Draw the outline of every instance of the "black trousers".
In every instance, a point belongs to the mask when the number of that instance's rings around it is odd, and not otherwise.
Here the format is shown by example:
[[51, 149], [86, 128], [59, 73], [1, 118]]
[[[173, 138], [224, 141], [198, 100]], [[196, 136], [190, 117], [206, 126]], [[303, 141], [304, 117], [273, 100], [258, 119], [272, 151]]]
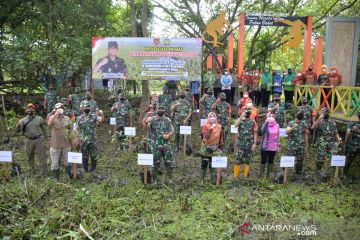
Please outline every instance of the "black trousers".
[[195, 109], [199, 109], [199, 106], [200, 94], [193, 94], [195, 106]]
[[233, 104], [234, 102], [235, 95], [236, 89], [235, 87], [231, 87], [231, 91], [230, 104]]
[[265, 89], [261, 89], [261, 99], [262, 107], [266, 107], [267, 108], [269, 103], [270, 93], [270, 91], [268, 91]]
[[261, 100], [261, 96], [260, 91], [253, 91], [252, 93], [252, 97], [253, 103], [256, 105], [254, 106], [258, 106], [260, 104]]
[[218, 98], [218, 96], [221, 90], [221, 88], [215, 87], [214, 87], [213, 91], [214, 89], [214, 97], [217, 98]]
[[226, 103], [227, 101], [230, 105], [231, 103], [231, 89], [226, 89], [221, 91], [224, 92], [226, 95]]
[[284, 90], [285, 98], [285, 103], [291, 103], [289, 104], [293, 103], [293, 101], [294, 91], [290, 91]]
[[274, 163], [274, 159], [277, 152], [275, 151], [273, 151], [261, 150], [261, 164], [267, 164], [265, 163], [272, 164]]

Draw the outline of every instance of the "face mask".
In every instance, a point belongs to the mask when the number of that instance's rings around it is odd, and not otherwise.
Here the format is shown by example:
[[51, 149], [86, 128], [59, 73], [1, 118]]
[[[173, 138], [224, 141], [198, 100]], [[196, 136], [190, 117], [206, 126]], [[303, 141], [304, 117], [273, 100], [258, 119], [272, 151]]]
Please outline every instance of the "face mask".
[[284, 72], [283, 75], [287, 75], [287, 72]]
[[157, 115], [159, 116], [163, 116], [165, 112], [163, 111], [157, 111]]
[[126, 99], [124, 98], [120, 98], [120, 102], [121, 100], [122, 102]]
[[208, 95], [213, 95], [213, 93], [212, 92], [208, 92]]
[[309, 71], [312, 71], [314, 69], [312, 68], [308, 68]]
[[33, 116], [34, 114], [34, 112], [32, 111], [30, 111], [26, 113], [30, 116]]
[[274, 126], [276, 124], [275, 120], [274, 122], [268, 122], [269, 127], [270, 126]]
[[59, 113], [61, 116], [64, 112], [64, 110], [62, 109], [60, 109]]
[[225, 72], [225, 75], [229, 74], [227, 73], [229, 72]]
[[360, 114], [358, 114], [358, 118], [360, 119]]
[[209, 117], [209, 122], [212, 123], [216, 123], [216, 118], [215, 117], [211, 117], [210, 119]]
[[288, 74], [291, 74], [292, 72], [293, 71], [288, 71]]
[[327, 113], [324, 114], [324, 119], [328, 119], [329, 118], [329, 114]]
[[226, 99], [227, 98], [220, 98], [220, 99], [223, 103]]
[[86, 97], [88, 101], [91, 100], [91, 96], [88, 96]]
[[331, 70], [331, 73], [334, 74], [336, 73], [336, 70]]
[[84, 111], [87, 115], [90, 111], [90, 109], [84, 109]]
[[280, 103], [280, 99], [275, 99], [274, 101], [278, 103], [279, 101]]
[[306, 102], [302, 102], [302, 105], [306, 105], [308, 103]]
[[246, 118], [249, 118], [251, 114], [251, 112], [250, 111], [246, 111], [245, 114]]
[[183, 99], [185, 98], [185, 95], [180, 95], [180, 98]]
[[301, 77], [301, 73], [298, 73], [297, 76], [300, 77]]
[[256, 73], [255, 76], [258, 76], [260, 74]]

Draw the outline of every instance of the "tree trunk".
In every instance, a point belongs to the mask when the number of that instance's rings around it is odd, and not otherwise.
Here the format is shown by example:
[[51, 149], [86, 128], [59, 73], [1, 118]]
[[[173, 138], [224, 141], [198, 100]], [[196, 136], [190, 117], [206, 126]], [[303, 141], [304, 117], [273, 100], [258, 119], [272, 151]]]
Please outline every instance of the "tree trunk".
[[[148, 106], [150, 102], [150, 98], [149, 81], [145, 80], [143, 80], [142, 83], [142, 97], [140, 105], [140, 107], [139, 124], [141, 124], [143, 117], [144, 119], [145, 111], [146, 107]], [[142, 17], [142, 27], [143, 37], [148, 37], [148, 0], [143, 0]]]

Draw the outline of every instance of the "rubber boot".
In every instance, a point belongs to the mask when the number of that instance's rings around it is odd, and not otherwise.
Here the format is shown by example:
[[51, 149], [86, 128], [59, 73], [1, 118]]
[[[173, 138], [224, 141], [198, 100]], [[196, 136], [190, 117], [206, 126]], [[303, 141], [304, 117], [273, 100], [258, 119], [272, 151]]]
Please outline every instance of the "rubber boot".
[[88, 159], [83, 159], [83, 165], [85, 172], [88, 172], [89, 171], [88, 166]]
[[176, 146], [175, 152], [178, 152], [180, 149], [180, 134], [176, 134], [175, 138]]
[[245, 164], [244, 169], [244, 177], [248, 177], [249, 171], [249, 165], [247, 164]]
[[234, 167], [234, 177], [238, 177], [240, 172], [241, 167], [240, 169], [240, 164], [235, 164]]
[[270, 178], [270, 174], [273, 170], [273, 164], [269, 164], [269, 162], [267, 165], [266, 178]]
[[173, 172], [173, 168], [169, 167], [168, 166], [166, 170], [167, 170], [168, 183], [169, 185], [173, 185], [174, 181], [173, 183], [173, 176], [172, 178]]
[[65, 167], [65, 172], [69, 179], [72, 179], [71, 172], [71, 168], [72, 167], [69, 166]]
[[213, 183], [216, 182], [216, 174], [213, 168], [209, 168], [211, 182]]
[[61, 170], [52, 170], [53, 176], [54, 179], [58, 181], [59, 181], [60, 171]]
[[206, 170], [207, 169], [203, 170], [202, 169], [201, 178], [201, 185], [204, 185], [205, 184]]
[[90, 172], [91, 172], [95, 171], [97, 163], [97, 160], [95, 159], [91, 159], [91, 165]]
[[152, 174], [152, 180], [153, 184], [157, 184], [159, 172], [157, 171], [159, 170], [153, 169]]
[[263, 178], [265, 170], [266, 164], [260, 164], [260, 169], [259, 178]]

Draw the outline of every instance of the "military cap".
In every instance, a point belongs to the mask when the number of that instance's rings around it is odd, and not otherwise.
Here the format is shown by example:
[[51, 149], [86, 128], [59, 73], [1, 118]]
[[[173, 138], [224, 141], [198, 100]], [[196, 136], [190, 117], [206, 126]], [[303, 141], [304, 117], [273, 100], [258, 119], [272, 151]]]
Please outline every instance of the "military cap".
[[221, 92], [219, 96], [222, 97], [226, 97], [226, 94], [223, 92]]
[[111, 47], [118, 48], [118, 43], [115, 41], [109, 41], [108, 44], [108, 48], [113, 48]]

